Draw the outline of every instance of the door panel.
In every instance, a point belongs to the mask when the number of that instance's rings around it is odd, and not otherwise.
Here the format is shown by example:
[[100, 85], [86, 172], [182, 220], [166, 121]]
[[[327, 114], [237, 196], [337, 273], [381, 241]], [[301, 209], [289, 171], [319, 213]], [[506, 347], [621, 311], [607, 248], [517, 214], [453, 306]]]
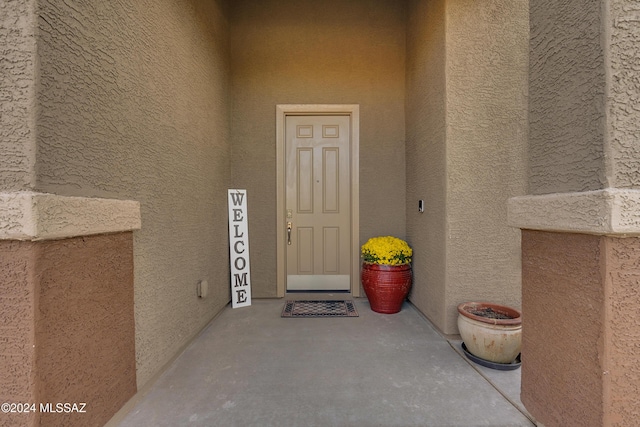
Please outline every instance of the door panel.
[[339, 213], [339, 200], [340, 196], [339, 179], [339, 150], [332, 148], [323, 148], [323, 213]]
[[338, 227], [325, 227], [323, 230], [323, 236], [324, 240], [323, 245], [324, 252], [323, 256], [324, 266], [324, 274], [339, 274], [339, 268], [340, 264], [338, 256], [340, 252], [339, 247], [340, 242], [339, 229]]
[[302, 213], [313, 213], [313, 192], [314, 188], [313, 183], [313, 150], [310, 148], [297, 148], [297, 163], [296, 168], [298, 175], [296, 191], [297, 191], [297, 212]]
[[351, 233], [350, 190], [350, 118], [346, 115], [292, 116], [285, 118], [285, 173], [287, 222], [291, 224], [291, 232], [287, 234], [286, 260], [287, 290], [350, 290], [351, 250], [350, 237]]
[[296, 235], [298, 244], [297, 245], [297, 273], [302, 274], [313, 274], [314, 268], [313, 245], [314, 247], [313, 236], [314, 238], [313, 228], [309, 227], [298, 227]]

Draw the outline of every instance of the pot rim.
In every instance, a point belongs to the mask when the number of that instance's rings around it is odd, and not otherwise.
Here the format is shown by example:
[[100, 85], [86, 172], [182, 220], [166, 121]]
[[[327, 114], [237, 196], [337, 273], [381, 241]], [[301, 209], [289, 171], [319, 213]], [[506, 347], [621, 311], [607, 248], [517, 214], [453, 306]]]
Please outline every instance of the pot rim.
[[[466, 317], [486, 324], [510, 326], [519, 325], [522, 323], [522, 315], [520, 311], [514, 308], [489, 302], [465, 302], [458, 305], [457, 308], [459, 314]], [[480, 316], [471, 313], [466, 310], [469, 308], [490, 308], [496, 311], [511, 317], [510, 319], [493, 319]]]

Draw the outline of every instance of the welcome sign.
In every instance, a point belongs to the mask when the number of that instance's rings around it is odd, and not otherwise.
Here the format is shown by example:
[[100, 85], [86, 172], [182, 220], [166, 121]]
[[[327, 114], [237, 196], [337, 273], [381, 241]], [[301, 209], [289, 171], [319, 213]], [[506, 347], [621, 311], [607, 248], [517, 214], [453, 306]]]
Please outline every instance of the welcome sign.
[[248, 231], [246, 190], [228, 189], [229, 226], [230, 263], [231, 277], [231, 289], [232, 307], [237, 308], [251, 305], [251, 295], [250, 272]]

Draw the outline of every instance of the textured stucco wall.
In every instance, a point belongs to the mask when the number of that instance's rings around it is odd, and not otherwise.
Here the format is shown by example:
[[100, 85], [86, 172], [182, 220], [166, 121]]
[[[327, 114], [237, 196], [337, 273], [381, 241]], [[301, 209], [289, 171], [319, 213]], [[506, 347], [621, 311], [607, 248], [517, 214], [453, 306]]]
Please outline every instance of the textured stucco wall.
[[[37, 295], [37, 288], [35, 271], [38, 257], [38, 252], [34, 245], [13, 241], [0, 241], [0, 326], [0, 344], [0, 373], [0, 403], [9, 402], [37, 402], [36, 386], [37, 382], [36, 375], [35, 322]], [[31, 426], [36, 422], [36, 413], [23, 414], [16, 413], [0, 415], [0, 426], [7, 427], [20, 425]]]
[[2, 402], [31, 403], [68, 402], [86, 403], [86, 413], [48, 413], [32, 412], [0, 415], [0, 426], [102, 426], [136, 391], [133, 283], [133, 237], [131, 232], [39, 242], [0, 241], [0, 343], [0, 398]]
[[35, 108], [36, 54], [36, 26], [35, 17], [36, 1], [8, 0], [0, 3], [0, 120], [0, 175], [0, 191], [10, 191], [31, 189], [35, 180]]
[[638, 71], [640, 64], [640, 8], [634, 0], [616, 0], [608, 2], [583, 2], [576, 0], [561, 2], [550, 0], [530, 0], [530, 98], [529, 102], [530, 142], [530, 194], [562, 193], [598, 190], [604, 188], [640, 188], [640, 146], [637, 142], [640, 129], [638, 114], [640, 107]]
[[22, 191], [23, 192], [0, 193], [0, 240], [46, 240], [88, 235], [110, 233], [140, 229], [140, 202], [125, 200], [73, 197]]
[[[523, 310], [524, 314], [522, 400], [534, 417], [547, 426], [576, 425], [635, 426], [640, 414], [637, 342], [640, 336], [638, 318], [638, 262], [640, 243], [638, 236], [638, 187], [640, 183], [639, 114], [638, 46], [640, 30], [640, 8], [635, 0], [596, 2], [531, 0], [530, 81], [530, 196], [512, 200], [514, 224], [522, 228], [568, 232], [559, 233], [523, 230]], [[568, 234], [569, 232], [597, 234], [593, 235]]]
[[529, 193], [540, 194], [596, 190], [607, 187], [603, 140], [605, 129], [605, 66], [601, 29], [603, 25], [601, 18], [602, 2], [594, 1], [571, 0], [560, 2], [553, 0], [531, 0], [530, 5], [530, 35], [529, 108], [529, 148], [530, 164]]
[[558, 233], [524, 230], [522, 239], [523, 261], [523, 355], [521, 400], [537, 420], [547, 426], [635, 426], [640, 416], [640, 357], [637, 352], [636, 344], [640, 338], [640, 321], [637, 315], [638, 274], [637, 266], [640, 261], [640, 239], [578, 234]]
[[[136, 325], [136, 344], [139, 384], [143, 384], [154, 374], [229, 301], [226, 195], [230, 177], [228, 57], [227, 22], [220, 2], [200, 0], [162, 1], [64, 2], [40, 1], [38, 20], [40, 75], [37, 91], [37, 190], [62, 195], [138, 200], [141, 205], [142, 229], [134, 233]], [[209, 280], [210, 292], [208, 299], [198, 300], [195, 287], [200, 279]]]
[[256, 1], [241, 0], [230, 3], [233, 98], [233, 182], [236, 187], [248, 189], [249, 233], [251, 237], [253, 296], [258, 297], [276, 296], [276, 177], [275, 104], [360, 104], [360, 235], [362, 241], [374, 235], [389, 234], [404, 238], [405, 230], [404, 72], [405, 62], [405, 4], [394, 0], [364, 0], [342, 1], [284, 0]]
[[528, 229], [571, 232], [592, 234], [640, 236], [640, 190], [608, 188], [603, 190], [593, 191], [516, 197], [509, 200], [508, 207], [508, 221], [511, 226]]
[[619, 188], [640, 188], [640, 94], [640, 80], [639, 76], [640, 64], [640, 6], [637, 1], [629, 0], [614, 0], [609, 2], [609, 21], [606, 25], [611, 29], [609, 34], [608, 47], [609, 65], [610, 71], [608, 81], [608, 132], [611, 167], [609, 186]]
[[604, 313], [604, 290], [602, 286], [600, 236], [554, 233], [523, 230], [522, 240], [523, 267], [523, 345], [522, 386], [521, 399], [527, 409], [537, 420], [547, 426], [571, 426], [602, 425], [603, 409], [600, 401], [603, 392], [602, 371], [599, 361], [601, 350]]
[[507, 202], [510, 197], [526, 194], [527, 140], [528, 0], [503, 0], [488, 2], [479, 2], [471, 0], [447, 1], [447, 66], [447, 225], [448, 245], [446, 253], [447, 273], [446, 323], [443, 329], [449, 333], [456, 330], [457, 304], [471, 300], [489, 300], [519, 308], [521, 296], [520, 233], [507, 225]]
[[608, 320], [605, 325], [604, 354], [606, 361], [604, 365], [604, 387], [606, 391], [604, 395], [605, 425], [634, 427], [640, 419], [640, 354], [637, 349], [640, 338], [639, 293], [640, 279], [638, 269], [640, 262], [640, 238], [627, 238], [605, 237], [604, 242], [604, 250], [606, 254], [606, 269], [603, 273], [605, 293], [605, 308]]
[[[410, 300], [435, 323], [441, 327], [445, 324], [446, 272], [446, 251], [447, 243], [446, 220], [447, 182], [446, 159], [446, 126], [445, 23], [445, 1], [412, 0], [408, 3], [406, 87], [406, 100], [407, 236], [408, 242], [414, 250], [413, 265], [414, 280]], [[418, 213], [418, 202], [422, 198], [425, 202], [425, 213]]]
[[[527, 82], [528, 10], [526, 1], [477, 2], [466, 0], [451, 0], [442, 5], [437, 2], [411, 2], [409, 26], [407, 81], [407, 221], [408, 234], [416, 250], [415, 288], [411, 300], [446, 333], [457, 333], [457, 303], [470, 300], [488, 300], [519, 307], [521, 286], [519, 246], [519, 232], [507, 226], [507, 199], [526, 193]], [[426, 210], [424, 214], [416, 213], [419, 198], [425, 198]]]
[[40, 253], [37, 268], [38, 286], [36, 324], [38, 395], [36, 402], [87, 402], [86, 413], [40, 413], [40, 426], [102, 426], [136, 393], [136, 377], [133, 284], [133, 237], [131, 232], [98, 236], [82, 237], [37, 243]]

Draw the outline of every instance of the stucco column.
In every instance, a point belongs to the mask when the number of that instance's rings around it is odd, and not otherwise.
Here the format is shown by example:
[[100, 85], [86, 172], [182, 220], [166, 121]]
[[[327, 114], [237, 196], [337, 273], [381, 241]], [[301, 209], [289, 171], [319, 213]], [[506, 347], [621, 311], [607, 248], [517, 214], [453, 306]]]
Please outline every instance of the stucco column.
[[577, 0], [559, 3], [551, 0], [531, 0], [530, 5], [529, 133], [529, 196], [510, 198], [508, 206], [508, 224], [522, 229], [523, 346], [522, 388], [521, 399], [533, 416], [545, 426], [635, 426], [640, 418], [640, 316], [640, 126], [640, 7], [631, 0], [611, 0], [585, 3]]
[[62, 196], [25, 191], [0, 193], [0, 343], [0, 403], [19, 404], [12, 412], [0, 414], [0, 426], [72, 426], [103, 425], [136, 391], [135, 336], [133, 302], [133, 230], [140, 228], [140, 207], [138, 202]]
[[[414, 251], [413, 266], [414, 280], [410, 300], [445, 334], [457, 334], [457, 305], [464, 301], [483, 300], [520, 308], [520, 279], [519, 232], [506, 226], [506, 200], [512, 196], [526, 194], [526, 145], [528, 18], [527, 1], [510, 1], [474, 2], [466, 0], [408, 1], [406, 85], [406, 201], [407, 239]], [[424, 212], [418, 212], [418, 200], [424, 200]]]
[[640, 210], [636, 209], [640, 201], [640, 190], [608, 190], [512, 198], [509, 203], [510, 223], [522, 228], [523, 298], [522, 400], [529, 412], [546, 427], [576, 425], [635, 426], [640, 415], [640, 359], [636, 346], [640, 339], [640, 267]]

